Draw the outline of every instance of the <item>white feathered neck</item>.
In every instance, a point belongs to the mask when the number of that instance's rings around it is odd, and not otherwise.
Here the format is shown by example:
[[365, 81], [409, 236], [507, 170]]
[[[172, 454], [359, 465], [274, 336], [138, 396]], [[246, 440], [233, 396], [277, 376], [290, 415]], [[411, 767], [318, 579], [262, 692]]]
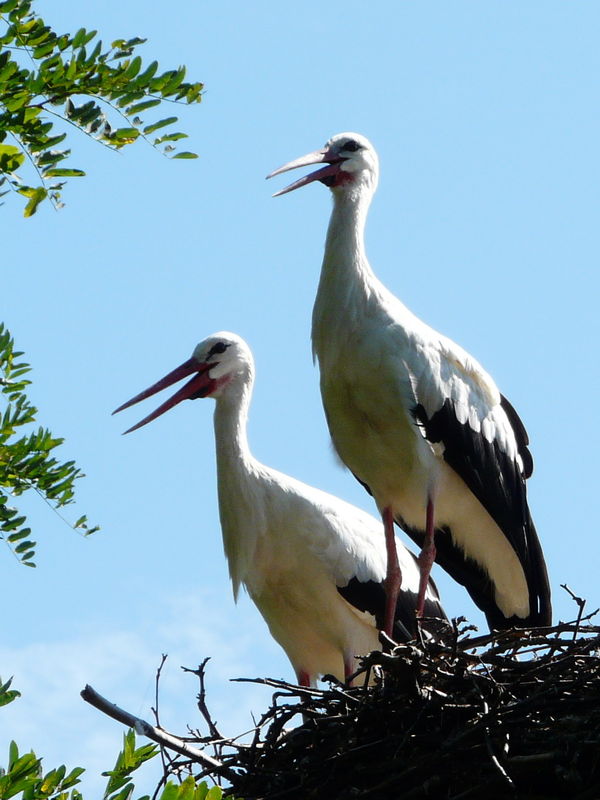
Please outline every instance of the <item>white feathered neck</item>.
[[264, 505], [259, 499], [261, 466], [251, 454], [247, 438], [247, 421], [254, 380], [253, 365], [248, 365], [247, 371], [237, 374], [216, 401], [214, 416], [219, 508], [225, 554], [227, 558], [234, 596], [237, 600], [240, 583], [244, 582], [255, 551], [257, 541], [265, 529]]

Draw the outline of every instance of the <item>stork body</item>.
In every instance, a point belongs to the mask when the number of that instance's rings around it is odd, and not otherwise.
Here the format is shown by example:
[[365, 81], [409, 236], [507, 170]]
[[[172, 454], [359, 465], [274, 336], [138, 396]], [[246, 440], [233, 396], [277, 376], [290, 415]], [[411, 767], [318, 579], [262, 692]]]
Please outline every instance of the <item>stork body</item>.
[[[422, 322], [382, 285], [372, 271], [364, 248], [364, 230], [368, 208], [378, 180], [378, 160], [371, 143], [358, 134], [339, 134], [321, 150], [285, 165], [273, 174], [312, 163], [326, 163], [324, 167], [283, 190], [280, 194], [319, 179], [332, 189], [333, 205], [312, 324], [313, 351], [319, 363], [322, 399], [333, 443], [342, 460], [373, 496], [383, 517], [388, 543], [393, 535], [393, 519], [421, 546], [422, 580], [418, 611], [422, 611], [423, 590], [434, 558], [468, 590], [476, 604], [483, 610], [492, 628], [551, 623], [550, 593], [544, 560], [527, 504], [525, 482], [533, 470], [524, 424], [484, 369], [463, 349]], [[388, 547], [388, 622], [399, 582], [398, 568]]]
[[[221, 331], [198, 345], [191, 359], [123, 406], [118, 411], [155, 393], [190, 374], [197, 373], [176, 395], [130, 430], [142, 426], [185, 398], [212, 397], [216, 400], [214, 417], [220, 518], [224, 545], [235, 598], [243, 584], [264, 618], [272, 634], [288, 655], [300, 683], [307, 685], [315, 682], [319, 675], [332, 674], [342, 680], [356, 670], [355, 656], [380, 648], [378, 629], [384, 625], [386, 554], [380, 523], [362, 510], [259, 463], [251, 454], [245, 430], [254, 377], [253, 355], [243, 340], [233, 334]], [[398, 542], [398, 555], [407, 578], [395, 610], [395, 637], [405, 639], [415, 630], [414, 607], [420, 578], [415, 557]], [[426, 595], [427, 615], [445, 618], [434, 584], [430, 584]]]

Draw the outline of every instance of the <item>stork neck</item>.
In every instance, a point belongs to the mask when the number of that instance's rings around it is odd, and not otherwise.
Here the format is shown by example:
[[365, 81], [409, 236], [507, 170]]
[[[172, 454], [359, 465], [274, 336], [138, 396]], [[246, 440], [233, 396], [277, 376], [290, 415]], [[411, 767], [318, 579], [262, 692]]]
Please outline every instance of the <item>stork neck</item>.
[[247, 425], [248, 411], [252, 390], [252, 379], [250, 375], [247, 381], [228, 386], [226, 391], [217, 400], [214, 417], [216, 445], [219, 510], [224, 548], [228, 563], [235, 599], [241, 583], [247, 580], [257, 541], [264, 531], [264, 509], [260, 502], [260, 492], [256, 492], [260, 479], [260, 467], [251, 454], [247, 439]]
[[323, 266], [323, 273], [330, 274], [341, 272], [348, 281], [349, 274], [358, 279], [368, 279], [373, 275], [366, 256], [364, 241], [364, 233], [367, 215], [371, 200], [371, 193], [364, 187], [357, 188], [354, 192], [334, 192], [334, 205], [327, 233]]
[[336, 338], [340, 344], [346, 339], [354, 322], [360, 318], [377, 282], [367, 259], [364, 242], [364, 230], [372, 193], [362, 186], [362, 191], [334, 193], [334, 205], [327, 233], [322, 269], [313, 312], [312, 325], [313, 352], [321, 363], [325, 352], [332, 349], [327, 343]]
[[240, 469], [246, 472], [253, 459], [249, 447], [247, 436], [247, 426], [248, 412], [252, 389], [251, 382], [240, 382], [238, 386], [230, 385], [221, 397], [217, 399], [214, 417], [215, 443], [216, 447], [218, 477], [219, 481], [234, 476], [239, 476]]

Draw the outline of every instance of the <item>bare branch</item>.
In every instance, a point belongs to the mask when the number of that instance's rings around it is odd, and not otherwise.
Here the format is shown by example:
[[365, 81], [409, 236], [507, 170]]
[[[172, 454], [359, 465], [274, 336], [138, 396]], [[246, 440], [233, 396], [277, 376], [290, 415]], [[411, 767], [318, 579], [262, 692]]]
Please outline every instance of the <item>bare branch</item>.
[[187, 668], [182, 666], [181, 668], [184, 672], [188, 672], [197, 676], [200, 684], [200, 689], [197, 698], [197, 702], [198, 708], [208, 727], [210, 735], [212, 739], [223, 739], [222, 735], [219, 731], [212, 717], [206, 704], [205, 673], [206, 666], [211, 657], [206, 657], [196, 669]]
[[119, 707], [102, 696], [88, 684], [80, 693], [84, 700], [108, 716], [135, 730], [138, 734], [143, 735], [160, 745], [187, 757], [203, 766], [216, 772], [230, 779], [236, 774], [221, 762], [201, 750], [190, 745], [181, 739], [176, 737]]

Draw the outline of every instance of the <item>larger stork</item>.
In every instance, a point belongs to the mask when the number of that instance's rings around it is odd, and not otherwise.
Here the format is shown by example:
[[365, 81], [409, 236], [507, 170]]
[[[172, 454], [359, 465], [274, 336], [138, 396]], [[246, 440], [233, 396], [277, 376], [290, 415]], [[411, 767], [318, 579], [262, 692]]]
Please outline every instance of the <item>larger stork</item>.
[[487, 372], [465, 350], [418, 319], [375, 277], [365, 253], [364, 234], [367, 212], [378, 182], [378, 157], [370, 141], [356, 133], [342, 133], [331, 138], [323, 148], [286, 164], [268, 176], [316, 163], [324, 166], [275, 194], [288, 192], [317, 180], [332, 189], [333, 206], [312, 322], [313, 352], [319, 362], [322, 399], [333, 443], [342, 460], [375, 499], [384, 521], [389, 556], [387, 574], [388, 606], [385, 628], [389, 630], [401, 573], [393, 552], [394, 521], [421, 546], [422, 581], [417, 611], [422, 612], [423, 591], [434, 559], [466, 588], [493, 628], [551, 624], [551, 601], [546, 566], [527, 503], [525, 483], [533, 468], [526, 431], [514, 408], [500, 392]]
[[[150, 422], [183, 400], [210, 397], [216, 400], [214, 423], [216, 447], [219, 506], [223, 538], [235, 599], [243, 583], [275, 638], [289, 657], [300, 684], [308, 686], [322, 674], [331, 674], [342, 680], [355, 671], [355, 656], [380, 648], [378, 630], [384, 626], [386, 555], [380, 522], [360, 509], [261, 464], [250, 453], [246, 431], [248, 411], [254, 380], [254, 363], [250, 349], [239, 336], [222, 331], [204, 340], [194, 349], [192, 357], [155, 384], [118, 408], [114, 414], [191, 375], [191, 379], [154, 411], [125, 432], [133, 431]], [[414, 606], [419, 586], [419, 571], [415, 557], [399, 541], [395, 544], [406, 580], [395, 607], [393, 632], [396, 639], [410, 639], [415, 627]], [[445, 619], [434, 583], [429, 582], [426, 595], [426, 615]]]

